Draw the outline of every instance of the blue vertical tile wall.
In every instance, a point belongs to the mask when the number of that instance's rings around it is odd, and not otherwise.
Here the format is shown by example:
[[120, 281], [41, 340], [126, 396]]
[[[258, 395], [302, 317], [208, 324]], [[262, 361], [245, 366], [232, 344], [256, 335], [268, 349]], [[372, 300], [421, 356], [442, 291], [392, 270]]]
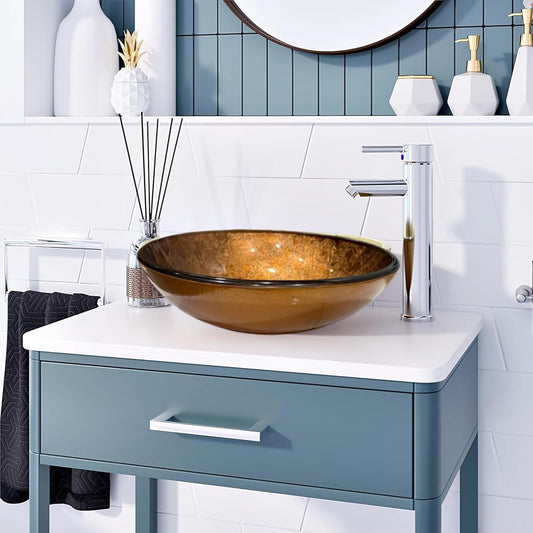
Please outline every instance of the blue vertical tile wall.
[[[521, 31], [519, 18], [510, 19], [507, 15], [522, 8], [522, 0], [446, 0], [427, 20], [397, 40], [369, 51], [338, 55], [320, 55], [295, 51], [268, 41], [239, 21], [222, 0], [177, 0], [177, 115], [393, 115], [388, 100], [397, 76], [409, 74], [431, 74], [435, 76], [446, 101], [453, 75], [463, 72], [468, 53], [467, 46], [454, 44], [454, 40], [470, 34], [481, 34], [480, 58], [484, 61], [484, 70], [495, 78], [501, 102], [497, 114], [506, 114], [505, 98]], [[101, 0], [102, 7], [113, 22], [119, 37], [125, 29], [134, 29], [134, 0]], [[445, 104], [440, 114], [450, 114]]]
[[294, 115], [318, 115], [318, 55], [299, 51], [293, 51], [293, 85], [292, 89], [293, 105], [293, 111]]

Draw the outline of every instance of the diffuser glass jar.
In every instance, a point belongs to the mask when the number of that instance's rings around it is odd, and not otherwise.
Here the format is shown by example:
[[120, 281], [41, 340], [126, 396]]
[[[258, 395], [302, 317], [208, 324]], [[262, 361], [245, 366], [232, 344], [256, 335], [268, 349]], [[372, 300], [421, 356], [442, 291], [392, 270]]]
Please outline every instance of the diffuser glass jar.
[[132, 243], [129, 249], [129, 254], [127, 270], [127, 297], [129, 305], [136, 307], [162, 307], [170, 305], [168, 301], [161, 294], [152, 284], [145, 273], [142, 269], [137, 260], [137, 253], [140, 247], [146, 242], [158, 237], [159, 227], [159, 220], [150, 220], [140, 219], [140, 237]]

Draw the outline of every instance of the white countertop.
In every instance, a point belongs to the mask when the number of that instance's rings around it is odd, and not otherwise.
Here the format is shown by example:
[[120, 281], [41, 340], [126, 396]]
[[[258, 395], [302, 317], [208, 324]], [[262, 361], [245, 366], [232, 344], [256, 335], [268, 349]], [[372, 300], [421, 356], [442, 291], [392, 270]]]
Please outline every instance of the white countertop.
[[209, 325], [190, 317], [174, 307], [151, 309], [132, 308], [124, 301], [120, 301], [26, 333], [23, 339], [24, 347], [30, 350], [133, 359], [253, 369], [425, 383], [439, 382], [445, 380], [482, 327], [482, 317], [472, 313], [436, 311], [436, 321], [429, 323], [408, 323], [400, 320], [400, 309], [367, 307], [344, 321], [319, 329], [296, 334], [262, 335], [234, 332]]

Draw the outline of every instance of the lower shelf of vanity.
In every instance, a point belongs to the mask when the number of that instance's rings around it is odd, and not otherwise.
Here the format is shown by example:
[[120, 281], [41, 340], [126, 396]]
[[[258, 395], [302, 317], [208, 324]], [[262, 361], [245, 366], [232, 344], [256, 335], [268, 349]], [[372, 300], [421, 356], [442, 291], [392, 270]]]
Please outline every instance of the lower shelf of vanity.
[[448, 489], [477, 431], [477, 345], [475, 341], [447, 380], [438, 384], [420, 384], [209, 367], [150, 363], [34, 352], [32, 364], [39, 365], [40, 432], [39, 451], [42, 463], [163, 478], [413, 509], [413, 499], [440, 498]]

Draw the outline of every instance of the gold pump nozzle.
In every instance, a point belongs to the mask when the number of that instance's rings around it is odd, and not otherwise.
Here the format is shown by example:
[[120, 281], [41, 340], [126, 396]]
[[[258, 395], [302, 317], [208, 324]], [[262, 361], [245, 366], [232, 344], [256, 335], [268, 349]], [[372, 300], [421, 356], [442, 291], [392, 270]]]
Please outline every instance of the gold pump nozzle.
[[521, 12], [517, 13], [512, 13], [507, 16], [511, 17], [518, 16], [522, 16], [523, 21], [525, 30], [524, 31], [520, 38], [520, 46], [533, 46], [533, 36], [531, 33], [531, 26], [533, 18], [533, 8], [524, 8]]
[[482, 72], [481, 61], [477, 58], [477, 54], [479, 46], [480, 40], [480, 35], [470, 35], [466, 38], [462, 39], [457, 39], [454, 43], [467, 42], [468, 44], [471, 56], [466, 65], [466, 72]]

